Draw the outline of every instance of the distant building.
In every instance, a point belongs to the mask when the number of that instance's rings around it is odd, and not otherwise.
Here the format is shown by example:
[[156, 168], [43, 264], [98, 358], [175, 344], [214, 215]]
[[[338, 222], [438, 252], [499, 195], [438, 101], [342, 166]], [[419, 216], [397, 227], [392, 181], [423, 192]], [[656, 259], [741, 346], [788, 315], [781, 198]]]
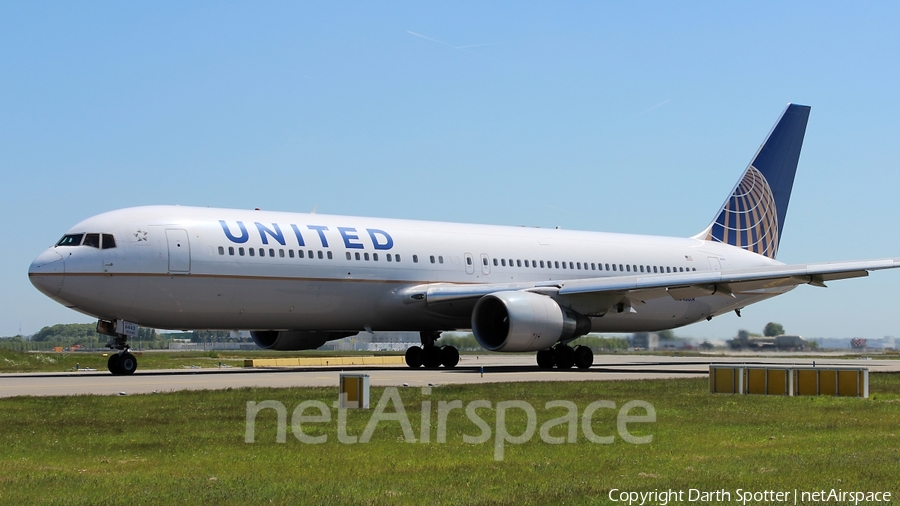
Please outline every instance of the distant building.
[[639, 332], [631, 335], [628, 339], [629, 347], [630, 347], [636, 350], [648, 350], [653, 351], [659, 348], [659, 338], [658, 334], [654, 333]]

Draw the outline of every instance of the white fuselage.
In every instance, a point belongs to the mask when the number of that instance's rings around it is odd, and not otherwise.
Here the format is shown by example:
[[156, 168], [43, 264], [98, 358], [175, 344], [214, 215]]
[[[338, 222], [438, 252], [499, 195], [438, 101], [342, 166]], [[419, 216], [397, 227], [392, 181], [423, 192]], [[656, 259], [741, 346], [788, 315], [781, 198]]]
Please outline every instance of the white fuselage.
[[[120, 319], [155, 328], [180, 329], [313, 330], [349, 331], [376, 330], [445, 330], [470, 328], [470, 306], [435, 308], [405, 296], [412, 286], [435, 283], [464, 284], [522, 283], [621, 276], [664, 276], [673, 272], [739, 269], [778, 265], [777, 261], [724, 244], [694, 239], [544, 229], [260, 211], [158, 206], [124, 209], [95, 216], [76, 225], [67, 234], [95, 233], [113, 235], [116, 247], [55, 246], [37, 257], [30, 272], [34, 286], [64, 305], [101, 319]], [[652, 298], [635, 311], [592, 317], [593, 331], [625, 332], [674, 328], [741, 307], [791, 289], [774, 288], [728, 297], [716, 295], [678, 300], [671, 297]]]

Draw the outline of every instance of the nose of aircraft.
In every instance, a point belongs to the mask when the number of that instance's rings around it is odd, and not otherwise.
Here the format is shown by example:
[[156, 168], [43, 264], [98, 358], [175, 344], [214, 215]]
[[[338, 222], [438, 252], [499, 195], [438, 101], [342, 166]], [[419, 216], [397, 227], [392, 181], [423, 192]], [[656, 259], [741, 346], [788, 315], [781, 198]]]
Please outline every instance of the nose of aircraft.
[[65, 266], [64, 257], [52, 249], [48, 249], [41, 253], [32, 263], [29, 269], [29, 278], [32, 284], [41, 292], [49, 296], [57, 295], [61, 290], [64, 282]]

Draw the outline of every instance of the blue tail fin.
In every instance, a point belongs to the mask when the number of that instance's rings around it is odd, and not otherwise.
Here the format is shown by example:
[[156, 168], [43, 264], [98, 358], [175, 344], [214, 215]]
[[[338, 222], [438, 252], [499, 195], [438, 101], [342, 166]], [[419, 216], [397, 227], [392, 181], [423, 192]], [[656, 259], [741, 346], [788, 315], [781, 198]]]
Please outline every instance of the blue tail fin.
[[778, 249], [810, 110], [808, 106], [789, 104], [745, 171], [713, 222], [695, 238], [725, 243], [775, 259]]

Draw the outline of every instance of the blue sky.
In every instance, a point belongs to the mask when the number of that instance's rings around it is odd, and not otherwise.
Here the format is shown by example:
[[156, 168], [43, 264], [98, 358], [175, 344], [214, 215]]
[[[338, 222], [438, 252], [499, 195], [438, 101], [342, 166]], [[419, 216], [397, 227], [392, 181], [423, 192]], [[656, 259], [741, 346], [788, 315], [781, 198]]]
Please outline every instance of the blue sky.
[[[661, 2], [534, 3], [116, 2], [4, 2], [0, 4], [0, 226], [7, 244], [0, 252], [0, 335], [30, 334], [49, 324], [91, 321], [46, 299], [26, 280], [29, 262], [78, 221], [102, 211], [143, 204], [175, 204], [328, 213], [685, 236], [695, 234], [708, 224], [788, 101], [813, 106], [778, 259], [790, 263], [900, 256], [900, 30], [900, 2], [665, 3]], [[827, 290], [808, 287], [744, 310], [742, 319], [728, 315], [678, 331], [680, 335], [728, 339], [740, 328], [758, 331], [770, 320], [806, 337], [900, 336], [900, 271], [833, 283]]]

